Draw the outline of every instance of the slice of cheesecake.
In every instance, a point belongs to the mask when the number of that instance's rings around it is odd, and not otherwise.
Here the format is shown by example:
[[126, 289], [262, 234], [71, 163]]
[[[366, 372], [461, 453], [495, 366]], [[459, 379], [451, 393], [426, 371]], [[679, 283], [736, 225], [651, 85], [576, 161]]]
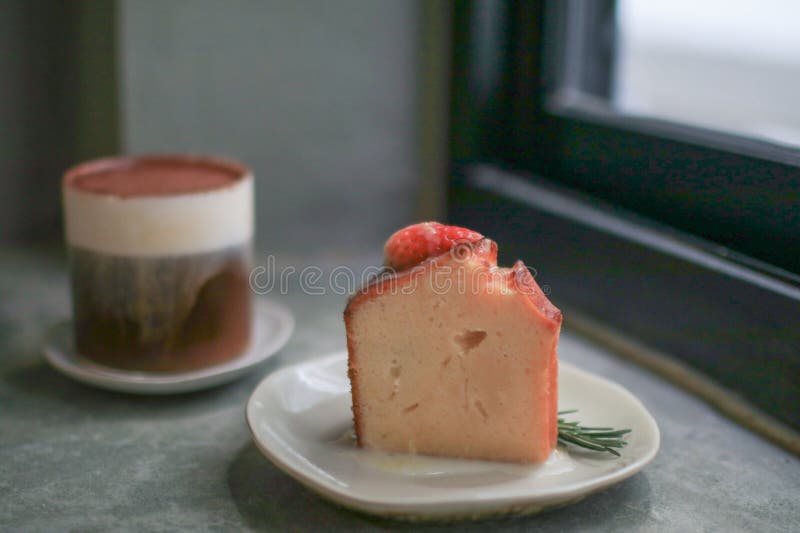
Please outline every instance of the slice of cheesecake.
[[515, 462], [545, 462], [557, 441], [557, 346], [562, 314], [549, 301], [521, 261], [510, 268], [496, 267], [497, 246], [477, 233], [477, 240], [443, 251], [429, 241], [424, 246], [438, 254], [402, 271], [384, 275], [366, 286], [349, 300], [345, 314], [355, 429], [360, 446], [387, 451]]

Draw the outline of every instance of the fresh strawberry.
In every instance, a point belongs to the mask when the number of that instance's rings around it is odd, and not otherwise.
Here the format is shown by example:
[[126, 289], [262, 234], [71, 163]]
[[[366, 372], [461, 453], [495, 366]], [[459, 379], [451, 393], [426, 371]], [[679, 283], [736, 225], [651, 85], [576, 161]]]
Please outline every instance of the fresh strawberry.
[[387, 241], [384, 247], [385, 265], [398, 271], [412, 267], [431, 257], [441, 255], [460, 243], [477, 241], [483, 238], [481, 234], [463, 227], [449, 226], [436, 222], [423, 222], [406, 227], [394, 233]]

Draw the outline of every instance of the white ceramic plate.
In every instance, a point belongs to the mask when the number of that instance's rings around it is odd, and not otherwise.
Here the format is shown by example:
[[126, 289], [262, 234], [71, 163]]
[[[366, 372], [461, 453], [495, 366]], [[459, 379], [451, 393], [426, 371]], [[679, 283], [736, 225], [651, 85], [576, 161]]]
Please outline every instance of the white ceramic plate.
[[559, 366], [559, 402], [561, 410], [580, 409], [573, 417], [589, 425], [633, 429], [621, 457], [559, 446], [546, 464], [537, 466], [383, 453], [358, 448], [353, 440], [350, 388], [346, 370], [346, 354], [342, 352], [320, 359], [282, 369], [265, 378], [254, 391], [247, 405], [247, 419], [257, 447], [277, 466], [306, 486], [338, 504], [370, 514], [410, 520], [440, 520], [475, 519], [492, 515], [533, 513], [549, 507], [570, 503], [633, 475], [653, 459], [659, 448], [659, 430], [653, 418], [636, 398], [621, 386], [564, 363]]
[[162, 374], [116, 369], [92, 362], [76, 352], [74, 346], [71, 321], [65, 321], [53, 327], [46, 335], [44, 349], [45, 358], [51, 366], [63, 374], [84, 383], [109, 390], [143, 394], [167, 394], [194, 391], [212, 387], [237, 379], [274, 354], [286, 344], [294, 328], [294, 320], [290, 311], [283, 306], [264, 299], [257, 299], [254, 306], [253, 333], [250, 348], [240, 357], [208, 368], [178, 373]]

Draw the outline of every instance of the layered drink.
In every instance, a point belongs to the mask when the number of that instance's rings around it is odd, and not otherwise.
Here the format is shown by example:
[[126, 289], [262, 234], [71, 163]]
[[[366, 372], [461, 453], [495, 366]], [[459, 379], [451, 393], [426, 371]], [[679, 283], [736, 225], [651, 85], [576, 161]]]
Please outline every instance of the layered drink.
[[102, 159], [82, 164], [67, 171], [62, 184], [66, 238], [70, 259], [75, 344], [80, 354], [96, 362], [117, 368], [155, 372], [180, 372], [214, 365], [240, 356], [249, 346], [251, 331], [251, 295], [248, 282], [253, 226], [253, 176], [247, 168], [230, 161], [201, 157], [175, 156], [151, 156], [147, 157]]

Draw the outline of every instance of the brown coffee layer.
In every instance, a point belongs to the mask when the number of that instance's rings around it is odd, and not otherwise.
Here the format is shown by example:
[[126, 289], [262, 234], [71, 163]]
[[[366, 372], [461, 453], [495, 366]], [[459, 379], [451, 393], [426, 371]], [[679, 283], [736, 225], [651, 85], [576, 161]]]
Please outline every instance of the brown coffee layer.
[[211, 366], [237, 357], [248, 347], [251, 335], [251, 295], [248, 282], [250, 256], [249, 247], [243, 246], [210, 253], [151, 258], [110, 256], [75, 248], [70, 249], [76, 348], [83, 356], [102, 364], [123, 369], [156, 372], [179, 372]]
[[91, 161], [72, 168], [65, 174], [64, 185], [90, 193], [115, 196], [123, 198], [149, 196], [166, 196], [210, 191], [231, 186], [249, 174], [248, 169], [236, 163], [213, 158], [182, 156], [155, 156], [110, 158]]

